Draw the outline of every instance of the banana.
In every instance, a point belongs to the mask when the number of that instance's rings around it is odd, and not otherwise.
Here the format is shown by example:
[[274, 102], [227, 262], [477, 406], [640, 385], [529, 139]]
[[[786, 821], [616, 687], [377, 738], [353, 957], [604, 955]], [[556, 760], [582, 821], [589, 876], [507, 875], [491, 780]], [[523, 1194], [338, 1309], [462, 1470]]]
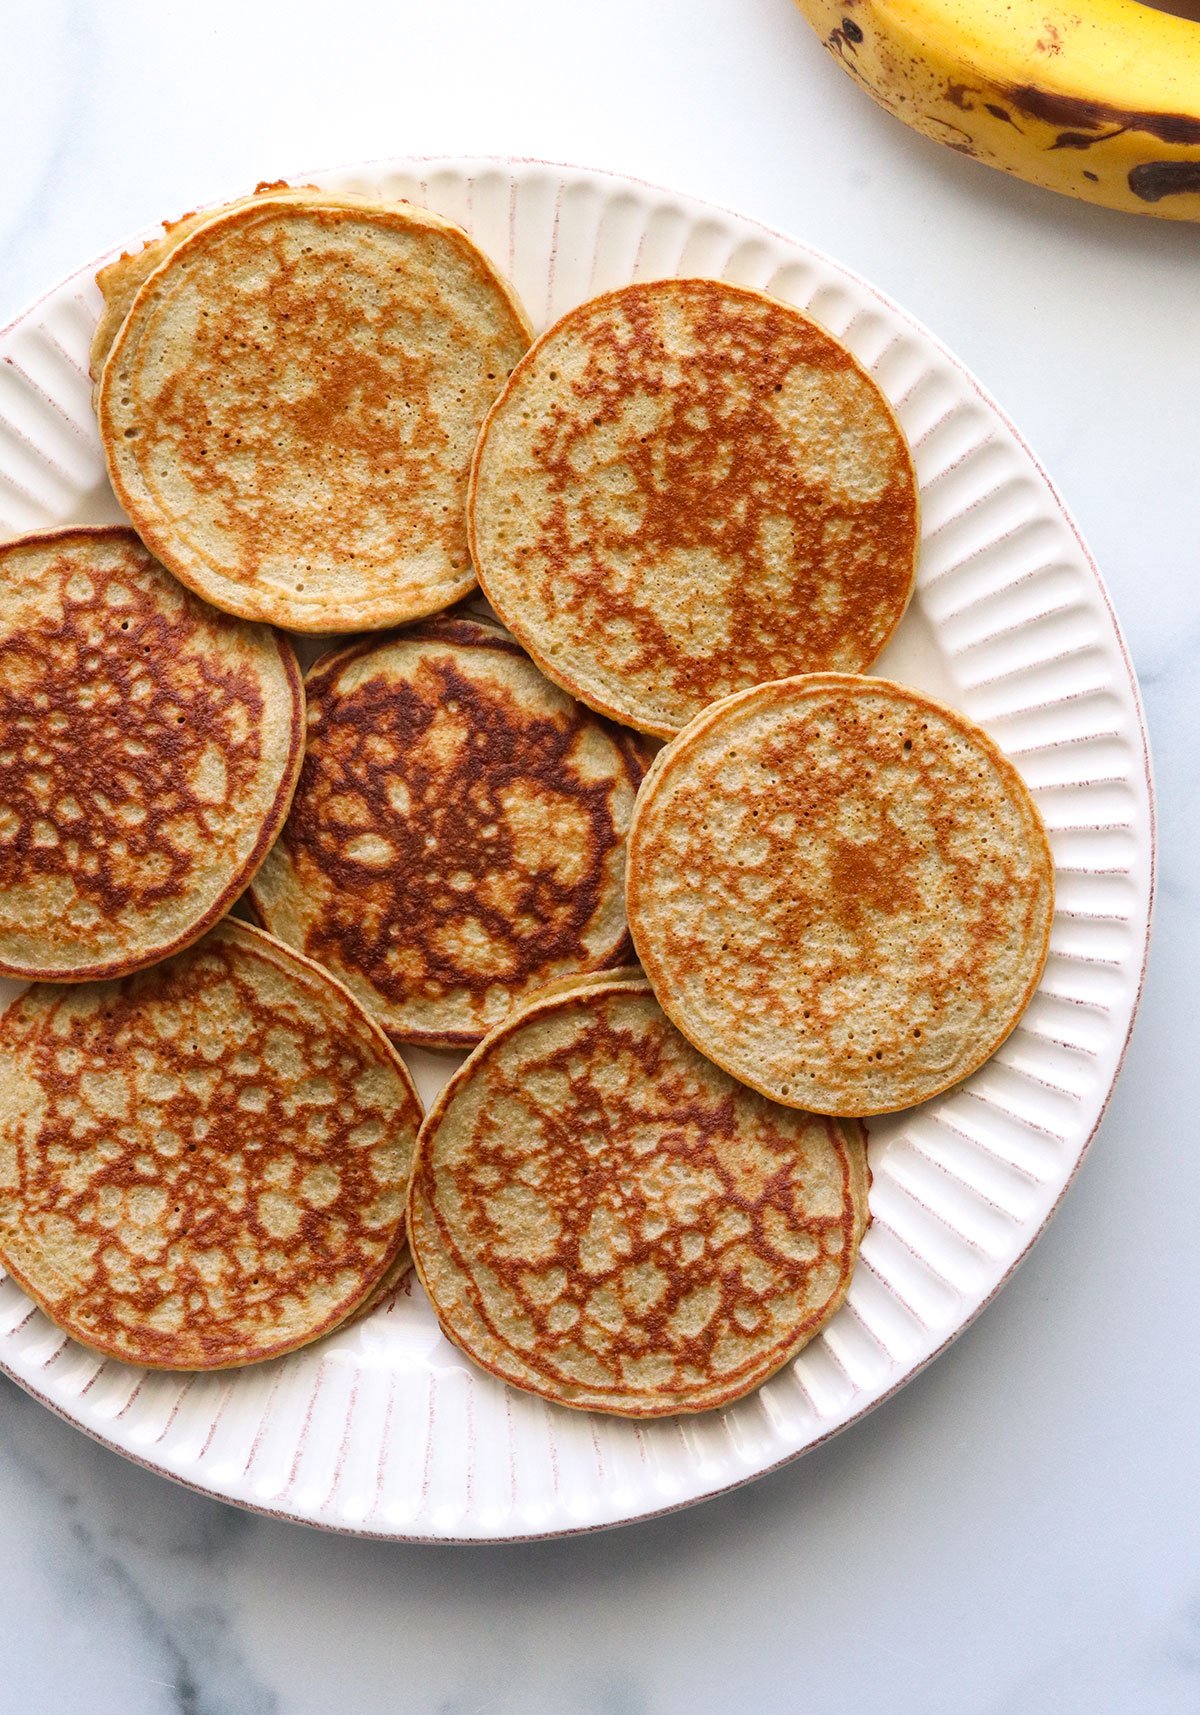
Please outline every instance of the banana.
[[1176, 220], [1200, 220], [1200, 24], [1131, 0], [1054, 0], [796, 0], [801, 11], [846, 71], [891, 113], [949, 147], [1035, 184], [1109, 207]]

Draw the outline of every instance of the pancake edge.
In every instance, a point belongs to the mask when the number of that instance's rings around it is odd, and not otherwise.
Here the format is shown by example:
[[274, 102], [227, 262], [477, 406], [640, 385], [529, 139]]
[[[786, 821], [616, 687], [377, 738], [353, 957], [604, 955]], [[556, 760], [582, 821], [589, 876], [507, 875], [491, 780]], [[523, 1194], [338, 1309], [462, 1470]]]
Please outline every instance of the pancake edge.
[[[397, 1266], [408, 1245], [408, 1199], [412, 1175], [412, 1168], [397, 1232], [378, 1270], [353, 1304], [333, 1321], [317, 1331], [276, 1345], [247, 1357], [218, 1364], [182, 1367], [133, 1356], [112, 1345], [94, 1343], [63, 1327], [38, 1291], [5, 1256], [0, 1256], [5, 1271], [56, 1328], [76, 1344], [99, 1355], [143, 1370], [192, 1375], [242, 1369], [296, 1352], [344, 1328], [374, 1307], [373, 1299], [391, 1273], [396, 1270], [397, 1283], [405, 1271]], [[421, 1117], [417, 1129], [418, 1141], [425, 1110], [411, 1073], [389, 1039], [346, 987], [320, 965], [255, 926], [238, 919], [224, 919], [235, 941], [243, 934], [300, 964], [335, 989], [347, 1000], [386, 1050]], [[417, 1160], [414, 1141], [413, 1170]]]
[[[286, 678], [291, 701], [290, 741], [288, 755], [273, 805], [248, 858], [198, 922], [172, 940], [136, 957], [93, 966], [34, 967], [13, 964], [0, 957], [0, 976], [33, 982], [41, 981], [68, 984], [122, 979], [185, 950], [222, 919], [249, 885], [281, 831], [290, 810], [303, 761], [305, 734], [305, 702], [302, 677], [296, 653], [285, 633], [264, 622], [242, 622], [259, 624], [269, 631]], [[14, 548], [49, 546], [73, 539], [130, 541], [157, 559], [153, 551], [129, 525], [70, 526], [21, 536], [0, 545], [0, 569], [5, 555]]]
[[644, 734], [669, 741], [691, 724], [675, 725], [651, 718], [639, 709], [622, 708], [542, 655], [527, 629], [507, 615], [490, 587], [480, 551], [476, 517], [479, 473], [494, 420], [505, 405], [522, 372], [554, 335], [597, 305], [619, 300], [629, 292], [650, 285], [716, 284], [735, 296], [766, 303], [811, 325], [840, 348], [878, 396], [894, 428], [906, 457], [915, 504], [912, 559], [906, 592], [891, 625], [867, 667], [880, 658], [912, 602], [921, 545], [921, 492], [912, 448], [895, 407], [868, 369], [841, 339], [805, 311], [765, 291], [709, 276], [691, 274], [629, 283], [587, 299], [567, 311], [537, 337], [520, 359], [483, 419], [470, 468], [467, 493], [467, 532], [470, 557], [481, 590], [504, 624], [547, 677], [595, 711]]
[[1016, 784], [1018, 797], [1032, 809], [1031, 823], [1038, 837], [1042, 871], [1049, 889], [1049, 907], [1042, 943], [1023, 994], [1001, 1033], [994, 1037], [988, 1050], [918, 1097], [883, 1107], [840, 1106], [821, 1111], [840, 1119], [866, 1119], [906, 1110], [941, 1095], [970, 1077], [998, 1051], [1020, 1022], [1040, 983], [1048, 955], [1053, 924], [1055, 893], [1055, 864], [1043, 818], [1021, 773], [990, 736], [960, 711], [901, 682], [872, 675], [818, 673], [771, 681], [742, 690], [703, 709], [654, 759], [636, 800], [627, 841], [626, 916], [633, 945], [661, 1008], [698, 1051], [732, 1077], [779, 1105], [818, 1111], [773, 1092], [730, 1063], [719, 1049], [700, 1041], [678, 1007], [673, 1005], [666, 975], [649, 944], [647, 931], [637, 922], [640, 867], [636, 855], [642, 818], [664, 775], [734, 707], [802, 683], [815, 689], [834, 686], [886, 688], [946, 718], [984, 751], [1000, 773]]
[[[489, 647], [523, 658], [529, 654], [495, 617], [452, 609], [396, 629], [394, 635], [371, 632], [340, 644], [318, 657], [303, 674], [305, 692], [318, 673], [341, 671], [342, 665], [408, 637], [453, 643], [460, 641], [464, 647]], [[481, 1031], [390, 1030], [381, 1024], [393, 1045], [414, 1047], [436, 1053], [472, 1052], [498, 1025]], [[562, 985], [611, 980], [612, 975], [623, 977], [638, 968], [630, 962], [632, 942], [627, 923], [620, 942], [607, 957], [614, 962], [545, 982], [516, 1003], [519, 1010]], [[637, 731], [622, 726], [610, 735], [636, 776], [635, 800], [648, 771], [650, 759]], [[270, 934], [266, 915], [252, 877], [244, 895], [257, 925]], [[487, 635], [476, 640], [453, 637], [448, 628], [460, 624], [476, 628]]]
[[[552, 1390], [524, 1386], [469, 1349], [445, 1321], [422, 1265], [418, 1246], [414, 1242], [411, 1215], [421, 1163], [430, 1137], [460, 1085], [474, 1069], [474, 1062], [496, 1040], [535, 1016], [581, 999], [614, 992], [651, 997], [661, 1006], [648, 979], [616, 973], [611, 980], [563, 982], [531, 998], [528, 1004], [493, 1029], [449, 1079], [427, 1112], [418, 1135], [410, 1181], [406, 1220], [414, 1269], [444, 1336], [474, 1365], [516, 1391], [568, 1410], [639, 1421], [695, 1416], [724, 1409], [752, 1395], [788, 1365], [828, 1324], [845, 1303], [858, 1263], [862, 1238], [872, 1221], [867, 1201], [871, 1178], [866, 1152], [867, 1132], [859, 1120], [813, 1114], [834, 1124], [842, 1146], [849, 1193], [858, 1213], [851, 1236], [854, 1259], [813, 1328], [805, 1330], [774, 1366], [747, 1387], [732, 1389], [727, 1396], [699, 1404], [672, 1402], [638, 1408], [610, 1407], [591, 1401], [572, 1400]], [[767, 1092], [755, 1092], [774, 1102]]]
[[[248, 223], [265, 213], [327, 208], [371, 218], [386, 226], [423, 229], [451, 237], [465, 259], [488, 275], [528, 340], [534, 339], [530, 321], [512, 286], [462, 226], [418, 205], [379, 198], [356, 199], [351, 193], [311, 191], [279, 183], [263, 195], [237, 200], [216, 210], [167, 253], [139, 287], [109, 347], [94, 388], [94, 409], [107, 474], [115, 495], [145, 545], [178, 580], [211, 605], [240, 618], [274, 625], [304, 635], [328, 635], [343, 631], [377, 631], [427, 618], [470, 596], [478, 585], [474, 572], [455, 583], [451, 595], [400, 608], [387, 608], [372, 618], [357, 613], [345, 622], [290, 615], [285, 620], [278, 617], [279, 604], [256, 598], [253, 588], [213, 569], [208, 587], [174, 562], [172, 533], [149, 518], [126, 481], [117, 454], [119, 443], [112, 426], [109, 371], [126, 346], [136, 343], [136, 324], [168, 269], [185, 264], [193, 247], [200, 248], [215, 229]], [[212, 592], [218, 585], [222, 599], [218, 602]]]

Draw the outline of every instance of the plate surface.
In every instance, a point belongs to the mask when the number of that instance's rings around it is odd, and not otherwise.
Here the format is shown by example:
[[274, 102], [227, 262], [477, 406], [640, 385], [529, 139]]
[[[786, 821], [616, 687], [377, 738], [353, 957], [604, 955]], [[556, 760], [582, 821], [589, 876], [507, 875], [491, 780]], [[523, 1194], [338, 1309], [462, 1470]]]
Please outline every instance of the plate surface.
[[[807, 310], [851, 348], [893, 402], [914, 448], [921, 487], [923, 538], [915, 601], [876, 670], [938, 695], [982, 724], [1023, 771], [1046, 819], [1056, 860], [1058, 905], [1045, 977], [1021, 1024], [994, 1059], [952, 1094], [870, 1125], [873, 1218], [847, 1303], [825, 1332], [759, 1392], [720, 1414], [639, 1424], [556, 1409], [472, 1368], [442, 1336], [418, 1286], [410, 1283], [362, 1324], [281, 1361], [224, 1374], [188, 1377], [105, 1362], [60, 1334], [11, 1281], [0, 1277], [0, 1366], [43, 1402], [111, 1447], [173, 1478], [230, 1501], [335, 1530], [415, 1540], [517, 1539], [598, 1528], [691, 1503], [759, 1475], [828, 1438], [895, 1391], [958, 1334], [1010, 1275], [1061, 1199], [1099, 1122], [1119, 1069], [1143, 981], [1153, 879], [1153, 811], [1148, 752], [1135, 679], [1104, 586], [1077, 531], [1036, 460], [971, 376], [919, 325], [842, 266], [746, 218], [621, 177], [541, 164], [485, 160], [405, 160], [313, 176], [323, 187], [409, 198], [461, 223], [511, 280], [538, 328], [586, 297], [634, 279], [699, 273], [759, 287]], [[53, 290], [0, 335], [0, 538], [64, 523], [119, 520], [92, 421], [86, 352], [101, 302], [93, 281], [99, 258]], [[455, 1060], [407, 1053], [427, 1102]]]

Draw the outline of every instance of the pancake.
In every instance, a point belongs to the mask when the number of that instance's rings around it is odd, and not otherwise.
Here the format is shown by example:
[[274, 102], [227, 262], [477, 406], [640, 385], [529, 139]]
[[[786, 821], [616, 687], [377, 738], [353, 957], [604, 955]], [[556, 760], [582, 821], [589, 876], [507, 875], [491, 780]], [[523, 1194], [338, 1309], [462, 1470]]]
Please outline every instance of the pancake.
[[224, 914], [245, 887], [286, 818], [302, 757], [303, 691], [291, 645], [271, 631], [214, 612], [168, 575], [127, 528], [74, 529], [21, 539], [0, 547], [0, 973], [60, 981], [119, 976], [179, 950]]
[[93, 381], [98, 382], [107, 355], [140, 287], [166, 256], [202, 225], [231, 208], [238, 208], [267, 196], [292, 198], [304, 196], [317, 188], [310, 186], [294, 188], [281, 181], [271, 184], [260, 184], [251, 197], [239, 199], [219, 209], [190, 212], [174, 222], [165, 223], [162, 235], [133, 252], [125, 253], [98, 271], [96, 281], [103, 297], [103, 307], [90, 347], [90, 374]]
[[662, 1006], [688, 1039], [733, 1075], [778, 1101], [829, 1114], [866, 1115], [899, 1110], [938, 1094], [982, 1065], [1015, 1026], [1037, 986], [1047, 953], [1054, 903], [1053, 861], [1039, 812], [1018, 773], [985, 733], [963, 716], [904, 686], [873, 678], [817, 674], [757, 687], [709, 708], [655, 759], [639, 798], [629, 842], [627, 904], [635, 947]]
[[463, 515], [469, 462], [482, 417], [530, 339], [523, 312], [490, 263], [458, 228], [425, 210], [311, 191], [259, 194], [203, 221], [171, 248], [138, 288], [101, 370], [96, 402], [100, 434], [116, 496], [147, 544], [184, 583], [227, 612], [308, 632], [379, 628], [427, 615], [462, 597], [474, 587]]
[[729, 1078], [696, 1052], [668, 1022], [644, 982], [606, 982], [536, 1000], [486, 1038], [441, 1093], [420, 1133], [409, 1201], [410, 1237], [417, 1269], [445, 1332], [478, 1364], [508, 1382], [566, 1406], [638, 1417], [700, 1411], [729, 1404], [775, 1373], [828, 1321], [845, 1297], [867, 1215], [865, 1138], [862, 1128], [776, 1106]]
[[413, 1266], [411, 1252], [406, 1242], [395, 1257], [386, 1272], [367, 1297], [340, 1325], [344, 1329], [365, 1319], [396, 1292]]
[[643, 769], [640, 745], [551, 685], [500, 627], [459, 616], [427, 622], [381, 642], [367, 638], [318, 661], [307, 678], [309, 740], [290, 820], [254, 882], [252, 904], [264, 927], [333, 970], [397, 1040], [433, 1047], [469, 1047], [505, 1016], [516, 1000], [560, 976], [626, 963], [631, 954], [624, 914], [624, 843]]
[[611, 984], [639, 983], [649, 986], [640, 965], [630, 964], [590, 973], [582, 973], [555, 979], [543, 984], [530, 996], [525, 1004], [550, 997], [574, 993], [582, 988], [590, 989]]
[[327, 973], [245, 924], [227, 918], [201, 944], [124, 982], [68, 988], [36, 984], [0, 1018], [0, 1050], [7, 1068], [0, 1095], [0, 1260], [60, 1328], [101, 1353], [152, 1368], [210, 1369], [242, 1365], [291, 1351], [342, 1323], [390, 1271], [405, 1240], [405, 1195], [421, 1108], [405, 1067], [382, 1033]]
[[596, 709], [649, 733], [669, 737], [711, 701], [765, 680], [812, 670], [860, 671], [877, 657], [904, 611], [912, 588], [918, 533], [917, 488], [911, 455], [889, 404], [849, 351], [799, 311], [759, 293], [713, 280], [687, 279], [635, 284], [585, 303], [549, 329], [521, 361], [485, 421], [473, 465], [470, 498], [471, 551], [482, 586], [499, 615], [552, 679]]

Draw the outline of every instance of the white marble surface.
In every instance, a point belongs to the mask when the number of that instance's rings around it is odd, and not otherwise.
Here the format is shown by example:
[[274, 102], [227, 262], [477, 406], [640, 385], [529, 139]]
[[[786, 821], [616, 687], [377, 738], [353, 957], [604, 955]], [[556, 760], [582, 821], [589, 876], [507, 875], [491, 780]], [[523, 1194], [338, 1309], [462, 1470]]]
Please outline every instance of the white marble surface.
[[1149, 987], [1122, 1081], [1088, 1162], [1057, 1220], [998, 1302], [926, 1375], [844, 1437], [760, 1484], [690, 1512], [595, 1538], [520, 1547], [439, 1550], [348, 1541], [245, 1515], [167, 1484], [93, 1444], [0, 1381], [0, 1711], [24, 1715], [327, 1715], [330, 1710], [458, 1715], [695, 1715], [718, 1711], [997, 1715], [1168, 1715], [1200, 1706], [1200, 1569], [1194, 1532], [1200, 1486], [1200, 1153], [1194, 1144], [1200, 819], [1192, 791], [1200, 690], [1190, 651], [1200, 643], [1199, 232], [1081, 207], [989, 173], [902, 130], [834, 71], [787, 0], [411, 0], [165, 5], [159, 0], [5, 0], [0, 145], [0, 324], [75, 263], [150, 221], [281, 173], [398, 153], [518, 153], [615, 167], [741, 208], [840, 256], [916, 312], [974, 368], [1039, 451], [1090, 541], [1111, 589], [1144, 684], [1160, 789], [1160, 891]]

